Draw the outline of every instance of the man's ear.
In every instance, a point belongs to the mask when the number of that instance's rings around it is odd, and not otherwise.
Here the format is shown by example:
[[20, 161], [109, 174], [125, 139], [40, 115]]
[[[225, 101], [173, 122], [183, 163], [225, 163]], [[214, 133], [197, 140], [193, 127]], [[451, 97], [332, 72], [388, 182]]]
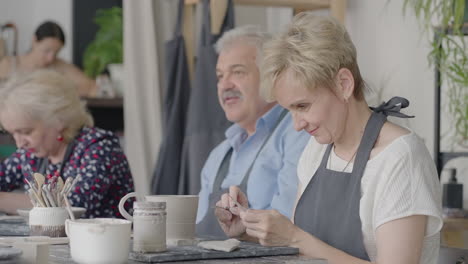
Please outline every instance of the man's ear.
[[350, 70], [346, 68], [341, 68], [338, 72], [336, 76], [337, 89], [339, 98], [347, 102], [352, 95], [353, 95], [354, 89], [354, 78]]

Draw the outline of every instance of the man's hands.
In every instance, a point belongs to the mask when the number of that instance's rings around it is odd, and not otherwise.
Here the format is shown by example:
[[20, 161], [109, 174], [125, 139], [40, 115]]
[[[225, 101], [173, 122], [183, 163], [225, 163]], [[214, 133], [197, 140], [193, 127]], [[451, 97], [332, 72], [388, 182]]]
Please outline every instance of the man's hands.
[[222, 194], [221, 200], [216, 203], [215, 214], [221, 227], [226, 234], [230, 237], [238, 237], [244, 234], [246, 229], [244, 226], [240, 217], [240, 212], [248, 210], [248, 201], [246, 195], [242, 192], [238, 186], [231, 186], [229, 189], [229, 193]]

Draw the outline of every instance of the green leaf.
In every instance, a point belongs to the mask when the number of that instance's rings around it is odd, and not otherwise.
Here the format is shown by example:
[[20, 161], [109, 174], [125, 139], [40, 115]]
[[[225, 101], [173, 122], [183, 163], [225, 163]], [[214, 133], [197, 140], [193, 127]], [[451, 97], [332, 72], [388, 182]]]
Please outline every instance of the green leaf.
[[108, 64], [117, 63], [123, 63], [123, 18], [122, 9], [119, 7], [113, 7], [108, 9], [100, 9], [96, 11], [94, 21], [98, 26], [98, 30], [93, 41], [88, 45], [84, 53], [83, 60], [84, 71], [89, 76], [94, 78], [105, 70]]

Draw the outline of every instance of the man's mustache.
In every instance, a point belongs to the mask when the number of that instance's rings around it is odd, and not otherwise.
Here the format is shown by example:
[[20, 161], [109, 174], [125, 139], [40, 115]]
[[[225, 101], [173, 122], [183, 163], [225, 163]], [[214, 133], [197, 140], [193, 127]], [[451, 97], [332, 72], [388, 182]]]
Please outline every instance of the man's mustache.
[[227, 99], [225, 98], [234, 97], [238, 97], [242, 99], [243, 97], [243, 96], [241, 92], [237, 90], [230, 89], [225, 91], [222, 94], [222, 99], [225, 100]]

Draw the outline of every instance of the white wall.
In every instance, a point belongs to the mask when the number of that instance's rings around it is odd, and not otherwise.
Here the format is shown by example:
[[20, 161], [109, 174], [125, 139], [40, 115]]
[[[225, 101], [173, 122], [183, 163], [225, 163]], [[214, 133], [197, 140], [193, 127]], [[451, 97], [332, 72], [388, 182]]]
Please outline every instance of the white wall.
[[62, 58], [67, 61], [72, 61], [72, 0], [0, 0], [0, 24], [3, 24], [7, 22], [12, 22], [16, 24], [19, 33], [18, 40], [18, 53], [21, 54], [27, 52], [31, 46], [31, 41], [35, 30], [39, 24], [46, 20], [52, 20], [58, 23], [64, 31], [66, 40], [66, 44], [59, 55]]

